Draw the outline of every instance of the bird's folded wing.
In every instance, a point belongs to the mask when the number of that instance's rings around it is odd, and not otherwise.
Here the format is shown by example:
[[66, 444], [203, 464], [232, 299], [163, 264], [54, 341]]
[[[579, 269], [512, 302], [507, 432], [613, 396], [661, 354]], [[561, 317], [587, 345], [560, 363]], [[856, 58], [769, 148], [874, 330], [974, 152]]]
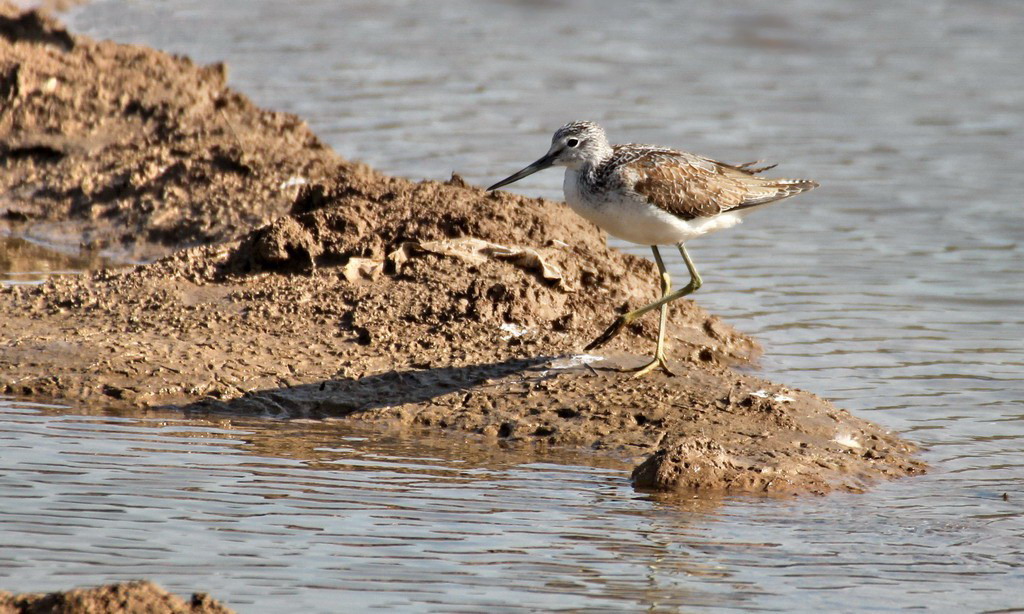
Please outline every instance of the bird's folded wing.
[[631, 188], [646, 199], [649, 203], [685, 220], [714, 216], [730, 210], [771, 202], [798, 193], [784, 180], [765, 179], [754, 176], [753, 171], [684, 152], [657, 149], [635, 154], [624, 163], [621, 176], [636, 179]]

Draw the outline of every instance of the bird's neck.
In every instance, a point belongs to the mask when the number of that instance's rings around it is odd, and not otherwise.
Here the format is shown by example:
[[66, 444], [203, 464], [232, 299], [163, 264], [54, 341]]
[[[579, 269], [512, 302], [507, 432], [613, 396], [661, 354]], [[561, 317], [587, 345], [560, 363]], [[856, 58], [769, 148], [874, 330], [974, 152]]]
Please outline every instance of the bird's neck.
[[609, 150], [609, 155], [598, 158], [596, 157], [585, 162], [578, 170], [579, 175], [585, 178], [591, 182], [595, 180], [600, 171], [608, 162], [611, 158], [611, 153]]
[[587, 157], [575, 170], [582, 175], [588, 175], [592, 176], [598, 173], [599, 169], [603, 167], [614, 155], [614, 149], [606, 143], [599, 143], [595, 150], [591, 151]]

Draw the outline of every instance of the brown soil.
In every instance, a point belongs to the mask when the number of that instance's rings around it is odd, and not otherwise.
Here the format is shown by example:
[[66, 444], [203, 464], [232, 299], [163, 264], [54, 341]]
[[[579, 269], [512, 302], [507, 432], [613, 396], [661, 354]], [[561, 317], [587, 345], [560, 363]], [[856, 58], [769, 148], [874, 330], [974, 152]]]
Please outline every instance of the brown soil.
[[296, 116], [257, 109], [248, 99], [226, 87], [225, 65], [196, 66], [187, 58], [160, 53], [144, 47], [103, 42], [69, 34], [61, 25], [37, 12], [20, 13], [9, 4], [0, 4], [0, 223], [53, 243], [71, 243], [108, 251], [136, 261], [161, 256], [183, 246], [209, 243], [237, 236], [280, 215], [294, 199], [299, 181], [320, 181], [342, 163]]
[[[196, 180], [162, 172], [146, 175], [139, 188], [153, 200], [117, 199], [98, 205], [133, 230], [118, 237], [121, 246], [135, 236], [142, 252], [180, 232], [184, 243], [226, 238], [249, 228], [239, 239], [180, 251], [147, 266], [52, 279], [40, 287], [3, 287], [0, 297], [0, 392], [63, 399], [82, 407], [181, 406], [191, 410], [294, 417], [343, 417], [385, 425], [415, 425], [473, 433], [505, 443], [583, 447], [644, 461], [633, 474], [638, 486], [660, 489], [761, 492], [824, 492], [836, 488], [858, 491], [874, 480], [920, 473], [911, 445], [807, 392], [788, 389], [731, 368], [754, 360], [758, 345], [688, 300], [675, 302], [670, 314], [670, 353], [677, 378], [659, 373], [637, 380], [610, 367], [639, 364], [654, 349], [655, 317], [633, 326], [602, 351], [606, 362], [583, 366], [576, 354], [621, 310], [654, 299], [658, 288], [653, 263], [606, 248], [603, 234], [559, 203], [485, 192], [453, 176], [451, 182], [412, 182], [339, 160], [295, 120], [256, 109], [205, 70], [149, 49], [95, 43], [76, 36], [70, 50], [36, 38], [13, 43], [23, 59], [15, 75], [38, 73], [33, 63], [56, 67], [59, 83], [88, 85], [100, 80], [97, 64], [64, 60], [84, 48], [101, 49], [128, 88], [151, 79], [164, 84], [167, 109], [182, 109], [164, 130], [130, 130], [108, 155], [116, 168], [133, 168], [152, 157], [171, 156], [206, 180], [186, 192], [166, 189]], [[23, 164], [31, 164], [44, 197], [52, 180], [72, 193], [74, 180], [57, 177], [50, 164], [90, 184], [89, 194], [120, 190], [122, 175], [94, 165], [105, 149], [89, 155], [70, 149], [42, 156], [36, 144], [4, 162], [27, 177]], [[288, 151], [288, 156], [246, 154], [244, 182], [236, 165], [218, 163], [208, 154], [231, 142], [217, 100], [224, 100], [265, 152]], [[138, 122], [134, 105], [79, 108], [68, 130], [77, 135], [101, 122], [96, 113], [113, 114], [102, 123]], [[94, 234], [103, 215], [82, 217], [58, 206], [30, 220], [55, 220]], [[229, 228], [215, 215], [193, 227], [197, 214], [230, 202], [241, 203]], [[295, 172], [311, 181], [285, 203], [276, 183]], [[61, 111], [21, 104], [19, 125], [30, 125]], [[180, 124], [187, 127], [192, 149], [177, 151]], [[71, 92], [46, 104], [71, 104], [79, 98]], [[31, 213], [40, 210], [34, 197], [17, 206]], [[57, 142], [65, 135], [57, 120], [48, 128]], [[257, 222], [285, 210], [273, 223], [251, 230]], [[174, 232], [145, 232], [169, 224]]]
[[204, 593], [195, 593], [188, 602], [148, 581], [133, 581], [85, 589], [75, 589], [63, 592], [14, 594], [0, 591], [0, 614], [137, 614], [141, 613], [162, 614], [232, 614], [231, 610]]

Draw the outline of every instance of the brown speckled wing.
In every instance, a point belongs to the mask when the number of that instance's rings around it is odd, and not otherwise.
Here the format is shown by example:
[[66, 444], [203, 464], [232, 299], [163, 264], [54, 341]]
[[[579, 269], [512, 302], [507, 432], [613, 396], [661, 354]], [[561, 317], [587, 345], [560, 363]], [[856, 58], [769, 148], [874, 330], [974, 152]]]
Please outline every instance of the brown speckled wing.
[[753, 176], [759, 169], [749, 170], [743, 166], [734, 166], [721, 163], [689, 153], [657, 148], [642, 148], [626, 145], [617, 149], [613, 162], [618, 167], [617, 174], [624, 179], [635, 179], [631, 188], [652, 204], [685, 220], [716, 215], [729, 210], [763, 204], [784, 198], [815, 187], [814, 182], [798, 180], [764, 179]]

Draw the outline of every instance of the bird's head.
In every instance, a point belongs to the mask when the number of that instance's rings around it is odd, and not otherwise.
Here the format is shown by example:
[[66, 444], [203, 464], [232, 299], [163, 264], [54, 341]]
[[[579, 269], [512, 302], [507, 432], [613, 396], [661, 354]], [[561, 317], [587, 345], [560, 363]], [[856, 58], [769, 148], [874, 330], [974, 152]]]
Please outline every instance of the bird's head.
[[612, 149], [608, 142], [604, 131], [598, 124], [587, 121], [574, 121], [563, 126], [554, 133], [549, 150], [543, 157], [516, 173], [487, 188], [491, 191], [519, 180], [529, 175], [553, 166], [562, 166], [575, 170], [579, 170], [588, 165], [597, 164], [610, 154]]

